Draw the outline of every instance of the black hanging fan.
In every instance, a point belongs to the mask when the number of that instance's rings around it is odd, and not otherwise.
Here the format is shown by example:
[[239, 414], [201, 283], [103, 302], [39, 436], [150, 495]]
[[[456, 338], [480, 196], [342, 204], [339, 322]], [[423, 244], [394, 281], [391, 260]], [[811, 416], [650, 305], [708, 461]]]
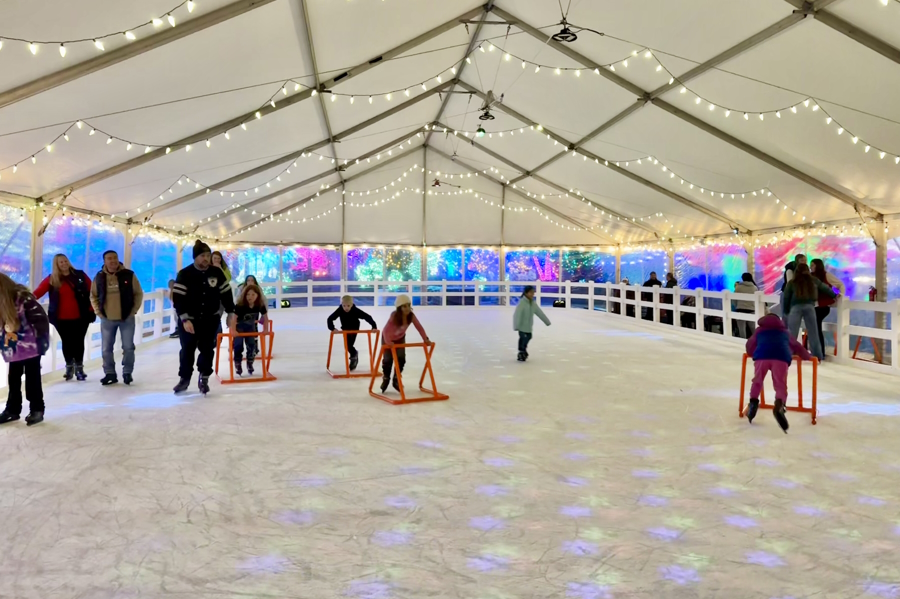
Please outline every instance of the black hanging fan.
[[574, 43], [578, 38], [577, 34], [570, 29], [566, 20], [564, 19], [559, 23], [563, 26], [561, 30], [551, 36], [554, 41], [562, 43]]

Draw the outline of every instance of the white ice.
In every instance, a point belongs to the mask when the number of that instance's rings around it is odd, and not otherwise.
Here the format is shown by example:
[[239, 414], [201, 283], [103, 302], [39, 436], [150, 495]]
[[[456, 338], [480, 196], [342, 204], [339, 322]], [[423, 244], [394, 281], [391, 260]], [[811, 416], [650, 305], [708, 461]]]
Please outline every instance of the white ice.
[[[215, 381], [206, 399], [194, 391], [176, 398], [177, 339], [139, 348], [134, 386], [101, 388], [97, 369], [87, 381], [47, 384], [47, 422], [29, 429], [20, 421], [0, 428], [0, 597], [17, 599], [224, 598], [478, 598], [571, 597], [577, 599], [675, 597], [900, 597], [897, 557], [900, 546], [900, 408], [896, 379], [826, 363], [821, 369], [819, 425], [812, 426], [807, 415], [791, 414], [790, 435], [783, 434], [767, 411], [752, 426], [737, 416], [740, 348], [594, 313], [548, 309], [552, 327], [537, 323], [528, 363], [517, 363], [511, 310], [462, 308], [416, 310], [430, 337], [437, 342], [434, 365], [439, 390], [450, 394], [450, 401], [393, 407], [368, 396], [368, 380], [332, 380], [324, 371], [328, 336], [323, 309], [276, 312], [275, 382], [224, 386]], [[406, 383], [421, 373], [422, 357], [411, 349]], [[385, 322], [389, 308], [375, 308], [376, 320]]]

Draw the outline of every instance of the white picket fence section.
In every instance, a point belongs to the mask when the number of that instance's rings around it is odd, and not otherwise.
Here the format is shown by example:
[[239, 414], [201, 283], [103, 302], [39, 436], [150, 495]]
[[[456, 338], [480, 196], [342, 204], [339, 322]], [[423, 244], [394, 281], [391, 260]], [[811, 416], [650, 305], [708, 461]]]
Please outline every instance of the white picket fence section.
[[[143, 300], [143, 310], [136, 315], [135, 334], [135, 347], [163, 338], [172, 332], [176, 323], [172, 310], [165, 308], [165, 290], [157, 290], [149, 293], [145, 292]], [[49, 350], [42, 360], [42, 371], [44, 375], [57, 371], [64, 371], [65, 365], [58, 334], [55, 328], [51, 325], [51, 341]], [[85, 363], [100, 359], [102, 349], [100, 335], [100, 319], [89, 326], [85, 344]], [[7, 386], [8, 368], [4, 361], [0, 367], [0, 388]], [[116, 363], [121, 364], [121, 343], [117, 337], [116, 346]], [[46, 298], [43, 298], [43, 304], [46, 311]], [[121, 366], [116, 369], [121, 371]]]
[[[779, 313], [780, 295], [736, 294], [732, 292], [638, 287], [607, 283], [503, 281], [430, 281], [426, 282], [410, 281], [308, 281], [285, 283], [261, 283], [275, 309], [336, 306], [344, 294], [353, 296], [360, 305], [391, 306], [399, 294], [410, 295], [415, 306], [426, 306], [430, 309], [466, 309], [516, 305], [525, 285], [535, 285], [538, 301], [564, 300], [566, 310], [580, 309], [598, 312], [613, 318], [631, 319], [649, 327], [701, 336], [738, 345], [744, 344], [746, 340], [732, 335], [732, 321], [755, 322], [769, 310]], [[838, 349], [835, 357], [831, 346], [826, 351], [828, 359], [855, 367], [900, 375], [900, 352], [895, 351], [900, 325], [900, 300], [885, 302], [866, 302], [841, 299], [832, 309], [837, 315], [837, 323], [825, 323], [826, 336]], [[137, 315], [135, 344], [139, 346], [163, 338], [173, 331], [177, 320], [168, 305], [164, 289], [144, 294], [143, 310]], [[852, 342], [859, 337], [883, 344], [883, 364], [853, 359]], [[56, 329], [51, 326], [51, 348], [42, 361], [42, 371], [46, 374], [64, 369], [65, 365]], [[101, 358], [100, 320], [88, 327], [85, 363]], [[859, 316], [856, 320], [879, 322], [875, 315], [882, 315], [883, 327], [851, 325], [851, 315], [854, 311]], [[753, 313], [737, 312], [733, 302], [748, 301], [755, 307]], [[7, 364], [0, 365], [0, 387], [7, 385]], [[120, 341], [116, 341], [116, 362], [121, 363]]]
[[[649, 288], [607, 283], [522, 281], [427, 281], [371, 281], [307, 282], [298, 283], [263, 283], [266, 292], [274, 296], [275, 308], [281, 309], [283, 300], [289, 301], [291, 308], [336, 305], [343, 294], [351, 295], [362, 305], [391, 306], [399, 294], [409, 295], [416, 306], [454, 309], [493, 306], [514, 306], [526, 285], [534, 285], [539, 300], [564, 300], [566, 309], [582, 309], [601, 312], [616, 318], [630, 318], [648, 326], [705, 336], [742, 346], [747, 340], [732, 335], [732, 321], [755, 322], [770, 310], [780, 315], [780, 294], [741, 294], [725, 291]], [[900, 352], [894, 350], [900, 331], [900, 300], [885, 302], [852, 301], [841, 299], [832, 307], [837, 323], [824, 323], [823, 328], [830, 345], [827, 349], [828, 359], [856, 367], [900, 375]], [[883, 343], [884, 364], [852, 358], [857, 336], [866, 339], [865, 350], [871, 348], [870, 342]], [[878, 323], [877, 314], [883, 315], [884, 327], [851, 325], [851, 313], [857, 313], [857, 320]], [[738, 301], [753, 303], [753, 313], [736, 311]], [[672, 317], [664, 319], [663, 312], [667, 312]], [[650, 320], [640, 319], [645, 313]], [[709, 320], [714, 326], [704, 326]]]

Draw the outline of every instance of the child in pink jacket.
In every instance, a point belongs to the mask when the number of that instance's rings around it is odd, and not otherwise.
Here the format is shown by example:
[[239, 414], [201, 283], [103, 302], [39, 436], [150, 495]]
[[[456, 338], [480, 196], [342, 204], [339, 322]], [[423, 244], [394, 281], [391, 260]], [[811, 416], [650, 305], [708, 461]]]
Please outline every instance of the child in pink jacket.
[[775, 390], [774, 417], [786, 434], [789, 426], [786, 416], [785, 404], [787, 397], [787, 374], [795, 354], [806, 360], [811, 360], [812, 356], [796, 339], [791, 336], [782, 319], [772, 313], [759, 319], [757, 329], [746, 344], [746, 353], [753, 357], [755, 372], [750, 391], [750, 402], [747, 412], [748, 421], [752, 423], [757, 413], [760, 393], [767, 373], [771, 371]]
[[[398, 295], [395, 304], [396, 308], [383, 330], [382, 343], [386, 348], [392, 345], [406, 343], [406, 332], [411, 323], [417, 329], [425, 344], [429, 342], [426, 332], [412, 311], [411, 299], [406, 295]], [[383, 379], [381, 387], [382, 392], [385, 392], [390, 381], [393, 362], [392, 352], [386, 349], [383, 358]], [[405, 364], [405, 348], [397, 348], [397, 370], [403, 371]], [[392, 383], [394, 388], [399, 391], [399, 382], [395, 371]]]

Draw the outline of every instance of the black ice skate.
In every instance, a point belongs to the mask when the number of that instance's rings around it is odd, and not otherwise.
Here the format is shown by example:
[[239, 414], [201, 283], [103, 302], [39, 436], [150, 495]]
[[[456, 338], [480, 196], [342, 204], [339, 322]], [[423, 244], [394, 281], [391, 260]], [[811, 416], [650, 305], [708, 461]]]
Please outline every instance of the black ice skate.
[[74, 377], [75, 373], [75, 367], [73, 362], [67, 362], [65, 369], [64, 380], [69, 381]]
[[519, 352], [517, 358], [518, 361], [523, 362], [527, 359], [526, 358], [524, 352]]
[[75, 376], [78, 381], [82, 381], [86, 380], [87, 376], [84, 370], [84, 366], [80, 363], [75, 363]]
[[129, 385], [133, 382], [133, 378], [132, 374], [128, 373], [124, 373], [126, 374], [123, 374], [123, 380], [124, 384]]
[[188, 389], [191, 380], [190, 377], [181, 377], [178, 384], [174, 387], [173, 391], [177, 394], [185, 391]]
[[118, 379], [115, 373], [106, 374], [100, 382], [101, 385], [106, 386], [118, 383]]
[[787, 434], [789, 424], [786, 416], [786, 412], [784, 400], [776, 399], [773, 408], [773, 414], [781, 429]]
[[746, 414], [749, 423], [752, 423], [757, 414], [759, 403], [759, 399], [750, 399]]
[[349, 367], [350, 371], [354, 371], [357, 368], [358, 364], [358, 354], [355, 354], [350, 357], [349, 363]]
[[0, 412], [0, 425], [10, 422], [15, 421], [20, 419], [20, 415], [15, 415], [5, 411]]
[[383, 376], [383, 378], [381, 386], [381, 391], [383, 394], [387, 390], [390, 380], [388, 376]]
[[36, 411], [28, 414], [25, 419], [26, 425], [30, 427], [31, 426], [41, 423], [44, 419], [44, 411]]
[[235, 372], [238, 376], [242, 376], [243, 373], [242, 368], [242, 363], [239, 359], [234, 361]]
[[210, 389], [208, 381], [209, 381], [209, 376], [201, 376], [199, 380], [198, 387], [199, 390], [204, 396], [209, 393]]
[[399, 381], [396, 375], [395, 375], [392, 380], [392, 385], [395, 390], [399, 392], [400, 390], [400, 386]]
[[247, 364], [247, 369], [248, 375], [253, 375], [255, 371], [254, 368], [254, 364], [252, 359], [248, 359]]

